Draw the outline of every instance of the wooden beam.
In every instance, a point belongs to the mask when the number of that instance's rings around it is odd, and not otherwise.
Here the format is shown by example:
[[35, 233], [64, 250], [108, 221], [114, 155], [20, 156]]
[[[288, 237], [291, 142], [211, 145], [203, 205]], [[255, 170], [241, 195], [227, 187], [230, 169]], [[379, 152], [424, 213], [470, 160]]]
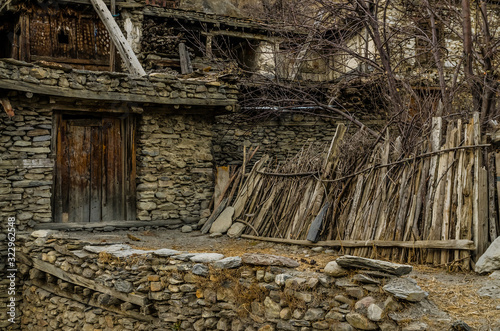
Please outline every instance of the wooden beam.
[[144, 315], [136, 312], [130, 311], [125, 311], [118, 309], [113, 306], [103, 305], [98, 303], [90, 297], [90, 299], [78, 294], [64, 291], [54, 286], [51, 286], [45, 282], [38, 279], [33, 279], [26, 282], [28, 286], [32, 284], [55, 295], [79, 302], [85, 305], [88, 305], [103, 309], [121, 315], [148, 322], [154, 322], [156, 319], [150, 316]]
[[193, 67], [192, 69], [191, 61], [189, 55], [189, 53], [185, 44], [186, 43], [179, 43], [179, 52], [181, 69], [181, 73], [184, 74], [188, 74], [193, 72]]
[[166, 226], [179, 225], [183, 223], [180, 219], [172, 219], [171, 220], [145, 221], [112, 221], [108, 222], [88, 223], [41, 223], [34, 226], [35, 229], [60, 230], [89, 230], [97, 228], [101, 228], [107, 226], [111, 226], [117, 228], [143, 227], [146, 226]]
[[128, 69], [131, 74], [141, 76], [147, 75], [128, 42], [124, 36], [106, 5], [102, 0], [90, 0], [94, 8], [108, 31], [110, 37], [121, 56]]
[[95, 291], [110, 295], [119, 299], [125, 301], [144, 307], [148, 304], [148, 298], [140, 295], [120, 292], [114, 289], [97, 283], [93, 280], [88, 279], [81, 276], [76, 275], [68, 273], [57, 267], [49, 263], [42, 261], [38, 259], [33, 259], [33, 267], [37, 269], [50, 274], [56, 277], [65, 281], [91, 289]]
[[118, 101], [157, 104], [181, 105], [204, 106], [221, 106], [234, 105], [238, 102], [233, 99], [205, 99], [183, 98], [175, 98], [152, 96], [142, 94], [138, 94], [114, 92], [96, 92], [88, 90], [79, 90], [68, 88], [30, 83], [22, 81], [6, 79], [0, 79], [0, 89], [15, 90], [26, 92], [71, 98], [107, 101]]
[[470, 240], [445, 240], [447, 241], [435, 240], [409, 241], [394, 241], [372, 240], [339, 240], [319, 241], [315, 243], [305, 240], [298, 240], [263, 237], [259, 237], [251, 235], [241, 235], [242, 238], [279, 243], [284, 243], [297, 245], [312, 246], [337, 247], [396, 247], [403, 248], [428, 249], [474, 250], [474, 242]]

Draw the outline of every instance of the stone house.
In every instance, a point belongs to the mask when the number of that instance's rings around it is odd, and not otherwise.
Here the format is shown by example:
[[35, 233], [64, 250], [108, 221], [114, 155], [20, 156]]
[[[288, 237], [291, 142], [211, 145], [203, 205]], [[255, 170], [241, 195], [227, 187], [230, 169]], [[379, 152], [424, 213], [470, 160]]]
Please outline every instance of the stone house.
[[[259, 154], [270, 153], [279, 161], [311, 141], [328, 142], [339, 119], [323, 119], [287, 113], [260, 123], [243, 122], [235, 126], [227, 117], [239, 110], [237, 80], [242, 71], [275, 74], [283, 70], [277, 67], [280, 41], [267, 24], [239, 16], [238, 8], [226, 1], [151, 0], [108, 3], [122, 37], [129, 44], [127, 56], [115, 46], [117, 37], [109, 34], [106, 20], [99, 16], [90, 1], [6, 1], [0, 5], [0, 97], [2, 108], [0, 115], [0, 217], [16, 216], [21, 229], [55, 223], [62, 228], [81, 223], [93, 226], [107, 222], [142, 221], [174, 227], [195, 222], [207, 216], [214, 185], [214, 172], [217, 166], [240, 163], [243, 146], [260, 146]], [[305, 65], [302, 79], [328, 80], [321, 65]], [[141, 74], [130, 70], [130, 53], [148, 74]], [[380, 119], [369, 117], [375, 125]]]

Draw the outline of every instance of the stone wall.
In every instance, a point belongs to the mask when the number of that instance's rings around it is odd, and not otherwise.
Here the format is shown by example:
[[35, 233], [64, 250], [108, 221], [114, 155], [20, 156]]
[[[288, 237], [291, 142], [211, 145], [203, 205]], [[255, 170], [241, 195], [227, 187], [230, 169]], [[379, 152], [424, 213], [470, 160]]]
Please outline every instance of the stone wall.
[[23, 98], [22, 102], [16, 96], [12, 96], [11, 101], [15, 110], [15, 116], [10, 119], [4, 111], [0, 112], [0, 217], [3, 221], [9, 217], [15, 217], [18, 221], [18, 230], [24, 230], [28, 226], [32, 226], [37, 222], [51, 222], [51, 192], [53, 172], [53, 162], [51, 152], [52, 112], [43, 106], [48, 102], [35, 97], [31, 99]]
[[[420, 319], [433, 319], [433, 311], [420, 308], [420, 312], [410, 310], [421, 301], [428, 307], [433, 306], [424, 298], [428, 295], [415, 285], [410, 285], [413, 291], [410, 298], [402, 284], [395, 292], [399, 299], [394, 297], [390, 284], [413, 283], [409, 280], [387, 272], [353, 271], [348, 274], [344, 269], [325, 267], [325, 272], [303, 272], [295, 270], [301, 264], [286, 257], [261, 254], [245, 254], [240, 257], [228, 257], [215, 253], [183, 253], [169, 249], [146, 251], [135, 250], [126, 245], [91, 246], [87, 243], [54, 234], [51, 239], [38, 232], [39, 239], [29, 238], [23, 249], [26, 263], [20, 270], [26, 280], [22, 289], [22, 301], [18, 307], [18, 312], [22, 312], [18, 323], [9, 325], [7, 329], [80, 330], [248, 330], [351, 330], [364, 329], [401, 330], [406, 324], [419, 323]], [[411, 266], [398, 267], [399, 275], [411, 271]]]
[[[284, 113], [279, 116], [270, 119], [256, 120], [247, 120], [243, 117], [235, 119], [233, 115], [223, 115], [216, 118], [213, 141], [214, 149], [214, 155], [217, 165], [240, 164], [243, 156], [243, 146], [254, 148], [258, 146], [259, 148], [252, 162], [258, 161], [263, 154], [268, 154], [277, 161], [284, 161], [288, 156], [293, 156], [304, 147], [308, 147], [312, 144], [318, 146], [328, 146], [334, 136], [337, 124], [344, 123], [349, 127], [353, 125], [338, 116], [325, 117], [299, 114]], [[358, 118], [365, 124], [373, 127], [382, 125], [381, 115], [367, 114]], [[359, 128], [354, 126], [350, 132], [356, 132]]]
[[213, 162], [211, 138], [213, 117], [198, 115], [170, 115], [158, 113], [149, 113], [142, 115], [138, 125], [137, 154], [137, 216], [139, 220], [179, 219], [186, 223], [195, 223], [208, 214], [208, 205], [213, 193]]
[[125, 73], [107, 72], [102, 72], [72, 69], [66, 65], [53, 64], [37, 65], [13, 60], [3, 59], [0, 63], [0, 88], [6, 88], [58, 96], [88, 99], [95, 99], [173, 104], [202, 105], [228, 105], [235, 104], [238, 92], [236, 86], [219, 82], [212, 78], [202, 79], [177, 79], [175, 75], [164, 73], [152, 73], [144, 77], [134, 77]]

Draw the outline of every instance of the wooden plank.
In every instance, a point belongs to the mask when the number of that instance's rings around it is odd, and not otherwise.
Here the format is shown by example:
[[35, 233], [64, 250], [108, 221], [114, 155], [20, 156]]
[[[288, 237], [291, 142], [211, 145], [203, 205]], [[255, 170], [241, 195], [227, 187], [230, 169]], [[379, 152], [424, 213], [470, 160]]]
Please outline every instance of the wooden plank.
[[180, 42], [182, 43], [179, 43], [179, 51], [181, 70], [181, 74], [189, 74], [193, 72], [193, 68], [191, 64], [190, 56], [185, 44], [185, 43]]
[[115, 21], [111, 13], [102, 0], [90, 0], [93, 6], [107, 30], [111, 39], [115, 45], [130, 73], [134, 75], [145, 76], [146, 74], [143, 68], [125, 37]]
[[71, 274], [62, 270], [51, 264], [35, 258], [33, 260], [33, 267], [37, 269], [50, 274], [65, 281], [78, 285], [89, 288], [96, 291], [115, 297], [123, 301], [129, 302], [143, 307], [147, 305], [148, 301], [147, 297], [135, 294], [127, 294], [118, 291], [112, 288], [104, 286], [94, 281], [75, 274]]
[[32, 279], [25, 284], [28, 286], [34, 285], [55, 295], [79, 302], [85, 305], [89, 305], [94, 307], [103, 309], [117, 314], [139, 320], [153, 323], [157, 320], [153, 317], [136, 312], [128, 310], [124, 310], [108, 305], [104, 305], [97, 303], [94, 299], [83, 296], [76, 293], [71, 293], [50, 285], [38, 279]]
[[[436, 181], [438, 161], [438, 156], [435, 155], [431, 157], [429, 172], [428, 189], [427, 197], [424, 212], [424, 223], [423, 230], [424, 228], [423, 237], [424, 239], [428, 239], [432, 222], [432, 218], [434, 191], [434, 186]], [[432, 130], [430, 139], [431, 145], [431, 153], [439, 150], [441, 138], [442, 138], [442, 118], [434, 117], [432, 120]]]
[[493, 152], [489, 152], [488, 155], [488, 194], [489, 216], [489, 229], [488, 227], [489, 235], [489, 242], [493, 242], [497, 238], [498, 234], [497, 224], [498, 216], [496, 208], [495, 200], [496, 194], [495, 181], [496, 183], [495, 176], [495, 156]]
[[124, 137], [124, 141], [127, 145], [126, 150], [126, 154], [124, 155], [126, 167], [126, 174], [125, 179], [127, 184], [126, 185], [128, 188], [126, 200], [126, 219], [131, 221], [136, 219], [136, 117], [133, 115], [129, 115], [126, 120], [127, 125], [126, 128], [127, 135]]
[[179, 219], [171, 219], [169, 220], [145, 221], [128, 221], [126, 220], [94, 223], [73, 223], [39, 223], [34, 226], [35, 229], [60, 230], [90, 230], [103, 227], [110, 226], [121, 229], [125, 229], [133, 227], [140, 227], [149, 226], [153, 227], [157, 226], [160, 227], [172, 225], [178, 225], [184, 223]]
[[[456, 168], [451, 166], [455, 163], [454, 153], [450, 152], [448, 155], [447, 167], [446, 180], [444, 183], [444, 200], [442, 220], [441, 235], [441, 240], [448, 240], [450, 232], [450, 225], [452, 210], [452, 195], [454, 187], [453, 184], [455, 176], [456, 176], [454, 170]], [[448, 147], [455, 147], [457, 143], [457, 128], [452, 129], [449, 135]], [[440, 264], [446, 264], [449, 259], [449, 252], [440, 252]]]
[[101, 205], [102, 193], [102, 140], [101, 136], [102, 132], [102, 127], [99, 126], [91, 127], [91, 141], [90, 184], [90, 222], [100, 222], [102, 209]]
[[32, 55], [31, 57], [32, 61], [43, 61], [57, 63], [79, 64], [84, 65], [89, 65], [106, 66], [109, 64], [107, 60], [87, 59], [68, 58], [62, 57], [42, 56], [36, 55]]
[[79, 126], [72, 126], [68, 124], [68, 138], [67, 143], [69, 162], [69, 175], [68, 192], [69, 196], [68, 207], [68, 216], [70, 221], [77, 222], [89, 222], [90, 218], [90, 211], [89, 207], [90, 203], [90, 128]]
[[400, 241], [368, 240], [339, 240], [319, 241], [315, 243], [307, 240], [299, 240], [263, 237], [259, 237], [251, 235], [242, 235], [241, 238], [280, 243], [286, 243], [298, 245], [311, 246], [338, 247], [386, 247], [390, 248], [394, 247], [405, 248], [434, 249], [448, 249], [452, 250], [456, 249], [461, 250], [474, 250], [474, 243], [470, 240], [450, 240], [446, 241], [436, 240], [408, 241]]
[[44, 168], [53, 168], [55, 164], [54, 159], [26, 159], [4, 160], [0, 160], [0, 169], [21, 169]]

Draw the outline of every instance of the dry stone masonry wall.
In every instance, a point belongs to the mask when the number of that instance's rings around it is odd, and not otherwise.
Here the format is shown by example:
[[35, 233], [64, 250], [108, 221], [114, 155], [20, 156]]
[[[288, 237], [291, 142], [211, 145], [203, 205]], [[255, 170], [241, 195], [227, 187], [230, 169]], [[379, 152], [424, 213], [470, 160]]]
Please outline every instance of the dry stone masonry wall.
[[[284, 161], [286, 158], [297, 154], [301, 148], [308, 147], [312, 144], [317, 146], [328, 145], [335, 134], [336, 126], [340, 123], [344, 123], [349, 126], [348, 122], [338, 116], [324, 117], [299, 114], [284, 113], [279, 116], [269, 119], [254, 119], [242, 117], [235, 119], [230, 115], [222, 115], [217, 117], [217, 121], [214, 127], [214, 156], [218, 165], [240, 164], [243, 156], [243, 146], [254, 148], [259, 146], [254, 162], [260, 159], [264, 153], [279, 161]], [[381, 125], [382, 121], [373, 114], [368, 114], [360, 118], [364, 124], [374, 127]]]
[[176, 219], [187, 223], [195, 223], [209, 214], [208, 204], [213, 193], [213, 162], [211, 141], [212, 133], [212, 121], [209, 116], [195, 115], [188, 116], [170, 115], [156, 113], [143, 115], [138, 126], [137, 155], [137, 219], [142, 220], [170, 220], [174, 227]]
[[[240, 256], [227, 257], [217, 253], [187, 253], [166, 248], [147, 251], [141, 251], [122, 244], [96, 246], [60, 235], [37, 231], [30, 237], [26, 236], [23, 253], [25, 264], [19, 269], [23, 279], [21, 313], [17, 323], [7, 328], [59, 330], [234, 330], [400, 330], [426, 329], [427, 325], [419, 320], [425, 315], [432, 319], [432, 304], [426, 299], [427, 295], [406, 275], [412, 267], [380, 263], [374, 260], [357, 262], [362, 270], [346, 270], [340, 264], [326, 267], [324, 273], [301, 272], [296, 270], [299, 262], [286, 257], [261, 254], [244, 254]], [[420, 314], [415, 313], [415, 307], [420, 307]]]
[[[31, 85], [35, 89], [50, 94], [85, 98], [86, 92], [95, 97], [95, 93], [105, 92], [112, 96], [111, 92], [130, 94], [129, 98], [144, 102], [150, 101], [154, 102], [153, 96], [161, 101], [172, 104], [181, 103], [184, 98], [191, 98], [190, 104], [194, 103], [196, 99], [206, 103], [209, 99], [218, 100], [237, 100], [237, 90], [235, 86], [214, 81], [207, 81], [192, 79], [181, 80], [170, 74], [164, 73], [152, 73], [145, 77], [132, 77], [125, 73], [88, 71], [72, 69], [68, 66], [55, 64], [46, 64], [42, 66], [8, 59], [3, 59], [0, 63], [0, 78], [21, 84]], [[98, 95], [102, 98], [107, 96], [103, 94]], [[10, 87], [16, 89], [15, 85]]]

